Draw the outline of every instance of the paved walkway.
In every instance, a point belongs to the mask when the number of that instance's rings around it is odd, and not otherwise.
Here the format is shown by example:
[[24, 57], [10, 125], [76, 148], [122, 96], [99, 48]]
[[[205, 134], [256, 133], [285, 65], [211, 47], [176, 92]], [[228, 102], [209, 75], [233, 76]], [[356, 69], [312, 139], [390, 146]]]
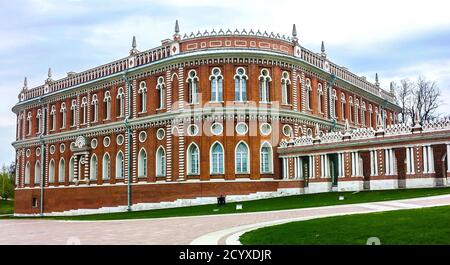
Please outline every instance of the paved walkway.
[[292, 221], [311, 219], [320, 217], [394, 210], [450, 205], [450, 195], [382, 202], [300, 209], [271, 212], [249, 213], [223, 215], [136, 220], [104, 221], [67, 221], [45, 220], [0, 220], [0, 244], [179, 244], [237, 244], [239, 235], [246, 231], [263, 226]]

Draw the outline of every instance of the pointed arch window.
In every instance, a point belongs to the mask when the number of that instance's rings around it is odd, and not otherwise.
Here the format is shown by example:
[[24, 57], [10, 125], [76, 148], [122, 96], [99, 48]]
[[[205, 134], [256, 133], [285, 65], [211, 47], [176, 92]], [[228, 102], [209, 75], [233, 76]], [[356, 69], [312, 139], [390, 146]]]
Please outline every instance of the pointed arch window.
[[211, 85], [211, 101], [214, 102], [219, 102], [223, 101], [223, 77], [221, 74], [221, 69], [216, 67], [212, 69], [211, 74], [209, 78]]
[[366, 121], [366, 104], [363, 100], [362, 102], [361, 111], [361, 122], [363, 126], [367, 126]]
[[118, 106], [117, 111], [117, 117], [119, 117], [120, 118], [125, 116], [125, 104], [124, 91], [123, 87], [119, 87], [118, 90], [118, 92], [116, 98], [116, 102], [117, 102], [116, 106]]
[[51, 119], [51, 129], [53, 132], [56, 128], [56, 107], [57, 106], [53, 105], [52, 104], [50, 113]]
[[319, 113], [323, 113], [323, 87], [321, 83], [319, 83], [318, 86], [318, 109]]
[[161, 146], [160, 146], [157, 151], [156, 154], [156, 176], [159, 177], [166, 176], [166, 156], [164, 148]]
[[344, 93], [341, 93], [341, 108], [342, 120], [345, 120], [347, 115], [346, 114], [346, 97]]
[[349, 118], [351, 123], [353, 123], [354, 119], [353, 106], [353, 99], [351, 95], [349, 98]]
[[240, 67], [236, 69], [236, 72], [234, 76], [235, 84], [235, 101], [242, 102], [247, 101], [247, 84], [248, 76], [246, 75], [246, 71], [244, 67]]
[[265, 142], [261, 145], [260, 154], [260, 169], [261, 173], [265, 174], [272, 173], [273, 171], [273, 160], [272, 149], [271, 145], [267, 142]]
[[147, 109], [147, 86], [145, 81], [142, 81], [141, 83], [140, 81], [138, 93], [139, 95], [139, 101], [141, 110], [140, 111], [141, 113], [145, 113]]
[[39, 160], [38, 161], [37, 160], [35, 164], [34, 179], [34, 184], [37, 185], [35, 184], [40, 184], [41, 182], [41, 164]]
[[61, 114], [61, 129], [67, 128], [66, 127], [66, 115], [67, 117], [66, 113], [67, 113], [66, 105], [63, 101], [63, 103], [61, 103], [60, 116]]
[[31, 168], [30, 162], [27, 162], [25, 170], [25, 184], [30, 184], [30, 180]]
[[359, 99], [356, 99], [355, 102], [355, 124], [359, 124], [359, 113], [360, 115], [359, 110]]
[[199, 150], [198, 146], [194, 143], [191, 143], [187, 150], [187, 170], [189, 175], [199, 175], [200, 173], [200, 161]]
[[368, 127], [373, 128], [373, 111], [372, 106], [373, 105], [369, 104], [369, 122], [368, 120], [369, 124]]
[[333, 89], [332, 95], [332, 99], [333, 103], [331, 104], [333, 104], [332, 115], [336, 120], [337, 118], [337, 101], [338, 101], [337, 97], [337, 93], [335, 89]]
[[313, 110], [311, 109], [312, 105], [312, 88], [311, 81], [308, 77], [305, 82], [305, 93], [306, 93], [305, 97], [306, 101], [306, 106], [307, 110]]
[[211, 148], [210, 159], [210, 173], [213, 174], [224, 174], [224, 151], [222, 145], [218, 142], [214, 143]]
[[73, 156], [70, 158], [69, 165], [69, 182], [73, 182], [75, 175], [75, 160]]
[[82, 124], [86, 124], [87, 122], [87, 110], [88, 102], [86, 97], [84, 97], [82, 98], [81, 107], [81, 112]]
[[55, 181], [55, 161], [52, 159], [49, 163], [49, 183], [53, 184]]
[[145, 149], [143, 147], [139, 153], [138, 160], [138, 177], [141, 178], [146, 178], [147, 176], [147, 153]]
[[38, 109], [37, 112], [36, 119], [38, 127], [37, 128], [37, 132], [38, 134], [41, 133], [42, 129], [42, 123], [43, 117], [41, 109]]
[[188, 73], [188, 77], [186, 81], [187, 81], [189, 89], [189, 103], [192, 104], [196, 104], [200, 102], [198, 102], [198, 98], [199, 88], [198, 90], [199, 79], [195, 70], [190, 70]]
[[289, 72], [285, 71], [282, 74], [281, 82], [282, 92], [282, 104], [286, 105], [290, 104], [290, 96], [291, 92], [290, 87], [291, 87], [291, 83], [289, 75]]
[[90, 166], [90, 180], [97, 180], [98, 174], [98, 160], [96, 155], [94, 153], [91, 157]]
[[236, 174], [248, 174], [249, 172], [249, 149], [246, 143], [245, 142], [241, 142], [236, 146], [235, 155], [235, 170]]
[[110, 161], [110, 157], [108, 153], [107, 153], [103, 156], [102, 165], [102, 176], [103, 180], [110, 180], [111, 174], [110, 170], [110, 166], [111, 162]]
[[158, 108], [161, 109], [165, 108], [165, 88], [164, 79], [162, 76], [157, 79], [157, 84], [156, 88], [158, 92], [159, 103]]
[[269, 72], [267, 69], [263, 69], [261, 70], [261, 74], [259, 77], [259, 85], [260, 101], [263, 103], [269, 103], [270, 99], [270, 83], [272, 80], [270, 76]]
[[27, 123], [28, 127], [27, 125], [28, 128], [27, 135], [31, 135], [32, 129], [32, 113], [30, 112], [28, 112], [27, 117]]
[[116, 172], [115, 170], [116, 176], [115, 174], [116, 179], [123, 179], [124, 177], [124, 157], [122, 152], [120, 151], [119, 151], [116, 157]]
[[379, 119], [378, 115], [379, 111], [378, 113], [378, 107], [375, 107], [375, 112], [374, 110], [375, 118], [374, 116], [375, 122], [374, 126], [378, 126], [379, 121], [377, 120]]
[[109, 91], [106, 91], [103, 99], [104, 105], [104, 119], [106, 120], [110, 120], [111, 118], [111, 96]]
[[71, 114], [72, 122], [71, 126], [74, 127], [77, 125], [77, 117], [76, 113], [77, 114], [76, 110], [77, 108], [77, 104], [76, 100], [72, 100], [71, 109]]
[[92, 119], [91, 119], [93, 123], [98, 122], [98, 97], [95, 93], [92, 97], [92, 101], [91, 104], [93, 108], [92, 115]]
[[65, 181], [65, 162], [64, 158], [61, 158], [59, 162], [58, 171], [58, 182], [60, 183], [64, 183]]

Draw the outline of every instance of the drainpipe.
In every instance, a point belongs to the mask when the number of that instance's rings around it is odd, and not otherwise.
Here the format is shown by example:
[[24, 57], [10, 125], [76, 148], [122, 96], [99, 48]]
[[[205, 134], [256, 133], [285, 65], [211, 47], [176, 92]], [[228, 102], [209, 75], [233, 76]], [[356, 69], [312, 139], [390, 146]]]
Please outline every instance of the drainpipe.
[[130, 178], [131, 170], [130, 172], [131, 164], [131, 154], [130, 150], [131, 146], [130, 147], [131, 136], [130, 138], [131, 132], [129, 122], [129, 120], [131, 116], [131, 88], [130, 83], [127, 76], [127, 71], [126, 69], [123, 75], [128, 89], [127, 90], [127, 105], [128, 113], [126, 117], [125, 116], [124, 124], [127, 131], [127, 155], [128, 159], [127, 176], [127, 211], [131, 211], [131, 176]]
[[[336, 76], [335, 74], [331, 74], [330, 78], [330, 87], [328, 90], [328, 95], [329, 103], [328, 114], [333, 120], [333, 125], [331, 129], [330, 130], [331, 133], [335, 128], [337, 124], [337, 121], [335, 116], [331, 115], [331, 106], [332, 102], [331, 98], [332, 94], [332, 90], [336, 80]], [[334, 109], [334, 114], [335, 112], [336, 114], [336, 109]], [[333, 107], [334, 108], [334, 104]]]

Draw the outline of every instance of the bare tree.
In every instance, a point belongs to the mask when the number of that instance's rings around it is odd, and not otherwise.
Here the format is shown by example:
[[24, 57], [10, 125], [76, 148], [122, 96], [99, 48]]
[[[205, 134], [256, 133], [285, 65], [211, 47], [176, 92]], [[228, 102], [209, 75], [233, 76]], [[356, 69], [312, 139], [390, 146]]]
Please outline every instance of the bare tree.
[[399, 86], [393, 85], [398, 105], [402, 108], [400, 115], [400, 122], [414, 121], [417, 110], [421, 121], [428, 121], [439, 117], [439, 113], [436, 113], [440, 103], [441, 92], [435, 81], [430, 81], [420, 76], [417, 81], [413, 82], [407, 79], [401, 80], [401, 84]]

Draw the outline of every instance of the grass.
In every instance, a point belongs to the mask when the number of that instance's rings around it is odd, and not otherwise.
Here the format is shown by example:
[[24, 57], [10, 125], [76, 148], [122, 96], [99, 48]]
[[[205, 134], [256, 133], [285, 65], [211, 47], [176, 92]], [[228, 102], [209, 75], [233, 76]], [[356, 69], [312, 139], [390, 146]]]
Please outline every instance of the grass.
[[[227, 214], [249, 212], [271, 211], [325, 206], [349, 204], [402, 199], [450, 194], [450, 188], [429, 188], [427, 189], [413, 189], [382, 191], [344, 192], [312, 194], [275, 198], [251, 201], [244, 202], [240, 202], [243, 206], [243, 210], [236, 210], [236, 203], [227, 203], [225, 206], [219, 207], [215, 205], [207, 205], [153, 210], [115, 213], [62, 217], [52, 217], [52, 219], [67, 220], [84, 220], [88, 221], [95, 220], [107, 220], [136, 219], [157, 218], [187, 216], [196, 216], [218, 214]], [[340, 201], [338, 196], [344, 196], [346, 200]]]
[[369, 237], [378, 237], [382, 245], [450, 245], [450, 206], [439, 207], [376, 213], [351, 215], [318, 219], [299, 222], [294, 222], [286, 224], [263, 228], [248, 232], [240, 237], [241, 243], [245, 245], [365, 245]]
[[0, 215], [7, 214], [13, 214], [14, 210], [14, 201], [10, 200], [6, 201], [7, 200], [0, 200]]

